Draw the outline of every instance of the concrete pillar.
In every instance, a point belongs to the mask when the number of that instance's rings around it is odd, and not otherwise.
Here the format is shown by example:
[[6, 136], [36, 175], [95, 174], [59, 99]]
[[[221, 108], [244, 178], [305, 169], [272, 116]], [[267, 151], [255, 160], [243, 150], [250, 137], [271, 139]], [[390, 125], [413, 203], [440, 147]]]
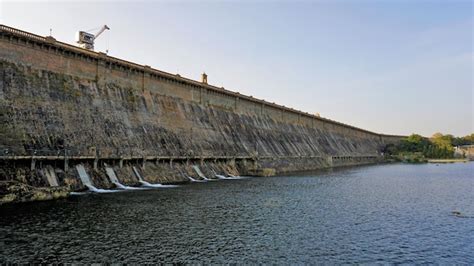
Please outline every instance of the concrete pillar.
[[105, 83], [106, 72], [107, 72], [105, 60], [106, 60], [107, 56], [105, 53], [99, 53], [97, 64], [96, 75], [96, 81], [98, 86], [100, 87], [104, 85]]
[[36, 160], [32, 158], [31, 163], [31, 169], [32, 171], [36, 168], [35, 167]]
[[123, 158], [120, 158], [119, 164], [119, 168], [122, 168], [123, 166]]
[[333, 157], [332, 156], [328, 156], [327, 158], [327, 162], [329, 166], [333, 166]]
[[142, 168], [145, 169], [146, 162], [146, 158], [143, 158], [142, 161]]
[[149, 76], [149, 71], [151, 71], [151, 67], [147, 65], [144, 65], [143, 67], [142, 84], [142, 91], [145, 91], [146, 87], [146, 80], [149, 78], [150, 74]]
[[238, 112], [239, 97], [235, 97], [235, 102], [234, 111]]

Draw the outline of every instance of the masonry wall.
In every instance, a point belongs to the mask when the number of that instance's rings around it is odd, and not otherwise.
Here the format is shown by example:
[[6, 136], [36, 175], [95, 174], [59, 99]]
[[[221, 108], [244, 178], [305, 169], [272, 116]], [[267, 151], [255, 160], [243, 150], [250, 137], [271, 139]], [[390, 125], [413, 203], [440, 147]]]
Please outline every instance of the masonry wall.
[[[332, 165], [349, 165], [373, 162], [380, 159], [380, 153], [386, 144], [398, 141], [400, 136], [382, 135], [314, 116], [243, 95], [190, 80], [174, 75], [77, 48], [36, 36], [7, 31], [0, 31], [0, 156], [22, 155], [26, 156], [37, 155], [51, 156], [65, 153], [69, 156], [84, 156], [104, 158], [145, 157], [223, 158], [242, 157], [255, 159], [253, 166], [274, 168], [278, 172], [314, 169]], [[332, 157], [349, 159], [327, 159]]]

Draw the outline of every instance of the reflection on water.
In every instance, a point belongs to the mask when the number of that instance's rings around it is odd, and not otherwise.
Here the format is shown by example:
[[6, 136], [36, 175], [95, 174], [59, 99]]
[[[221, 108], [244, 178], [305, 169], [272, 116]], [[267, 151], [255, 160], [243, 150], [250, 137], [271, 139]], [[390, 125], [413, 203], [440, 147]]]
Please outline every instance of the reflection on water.
[[381, 165], [279, 177], [224, 180], [217, 182], [195, 183], [168, 189], [156, 189], [118, 193], [75, 196], [62, 201], [33, 203], [0, 207], [0, 262], [138, 262], [279, 263], [283, 264], [324, 262], [335, 263], [365, 263], [382, 262], [405, 263], [474, 263], [474, 219], [456, 217], [451, 211], [459, 211], [466, 216], [474, 216], [474, 163], [440, 165]]

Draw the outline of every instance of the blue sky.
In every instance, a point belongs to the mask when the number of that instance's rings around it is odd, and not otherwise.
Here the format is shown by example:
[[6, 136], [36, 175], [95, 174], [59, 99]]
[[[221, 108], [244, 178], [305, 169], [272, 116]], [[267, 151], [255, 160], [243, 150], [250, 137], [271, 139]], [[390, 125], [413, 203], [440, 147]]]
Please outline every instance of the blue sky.
[[73, 44], [75, 31], [96, 28], [105, 23], [112, 28], [97, 40], [96, 51], [108, 50], [111, 55], [195, 79], [204, 71], [209, 75], [209, 83], [308, 112], [377, 132], [393, 134], [418, 133], [429, 137], [436, 132], [464, 135], [474, 132], [473, 59], [473, 5], [471, 1], [368, 1], [156, 1], [134, 2], [121, 1], [43, 2], [1, 1], [0, 6], [0, 23], [48, 36], [50, 27], [56, 39]]

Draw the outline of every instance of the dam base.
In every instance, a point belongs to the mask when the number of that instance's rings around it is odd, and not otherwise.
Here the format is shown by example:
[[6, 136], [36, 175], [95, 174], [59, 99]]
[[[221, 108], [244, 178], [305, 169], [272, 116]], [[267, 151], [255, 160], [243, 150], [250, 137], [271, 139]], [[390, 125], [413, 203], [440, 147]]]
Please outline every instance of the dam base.
[[[270, 167], [282, 163], [273, 158], [255, 160], [251, 158], [229, 159], [216, 158], [207, 160], [199, 160], [200, 166], [191, 163], [192, 159], [176, 158], [153, 160], [143, 160], [121, 158], [117, 159], [105, 158], [101, 159], [81, 158], [72, 158], [68, 159], [60, 158], [54, 158], [39, 157], [19, 157], [0, 158], [0, 169], [16, 169], [9, 176], [14, 178], [7, 180], [0, 180], [0, 204], [15, 202], [21, 202], [50, 200], [64, 198], [74, 192], [80, 192], [89, 191], [97, 193], [109, 193], [124, 190], [137, 190], [149, 188], [171, 188], [177, 185], [192, 182], [203, 182], [211, 180], [225, 180], [240, 179], [244, 176], [272, 176], [295, 172], [353, 165], [371, 164], [383, 162], [383, 158], [369, 157], [362, 157], [327, 158], [322, 160], [295, 158], [286, 158], [284, 167], [280, 167], [280, 171]], [[52, 183], [51, 176], [56, 177]], [[327, 162], [337, 163], [332, 165]], [[346, 163], [337, 162], [342, 160]], [[34, 159], [35, 163], [31, 163]]]

